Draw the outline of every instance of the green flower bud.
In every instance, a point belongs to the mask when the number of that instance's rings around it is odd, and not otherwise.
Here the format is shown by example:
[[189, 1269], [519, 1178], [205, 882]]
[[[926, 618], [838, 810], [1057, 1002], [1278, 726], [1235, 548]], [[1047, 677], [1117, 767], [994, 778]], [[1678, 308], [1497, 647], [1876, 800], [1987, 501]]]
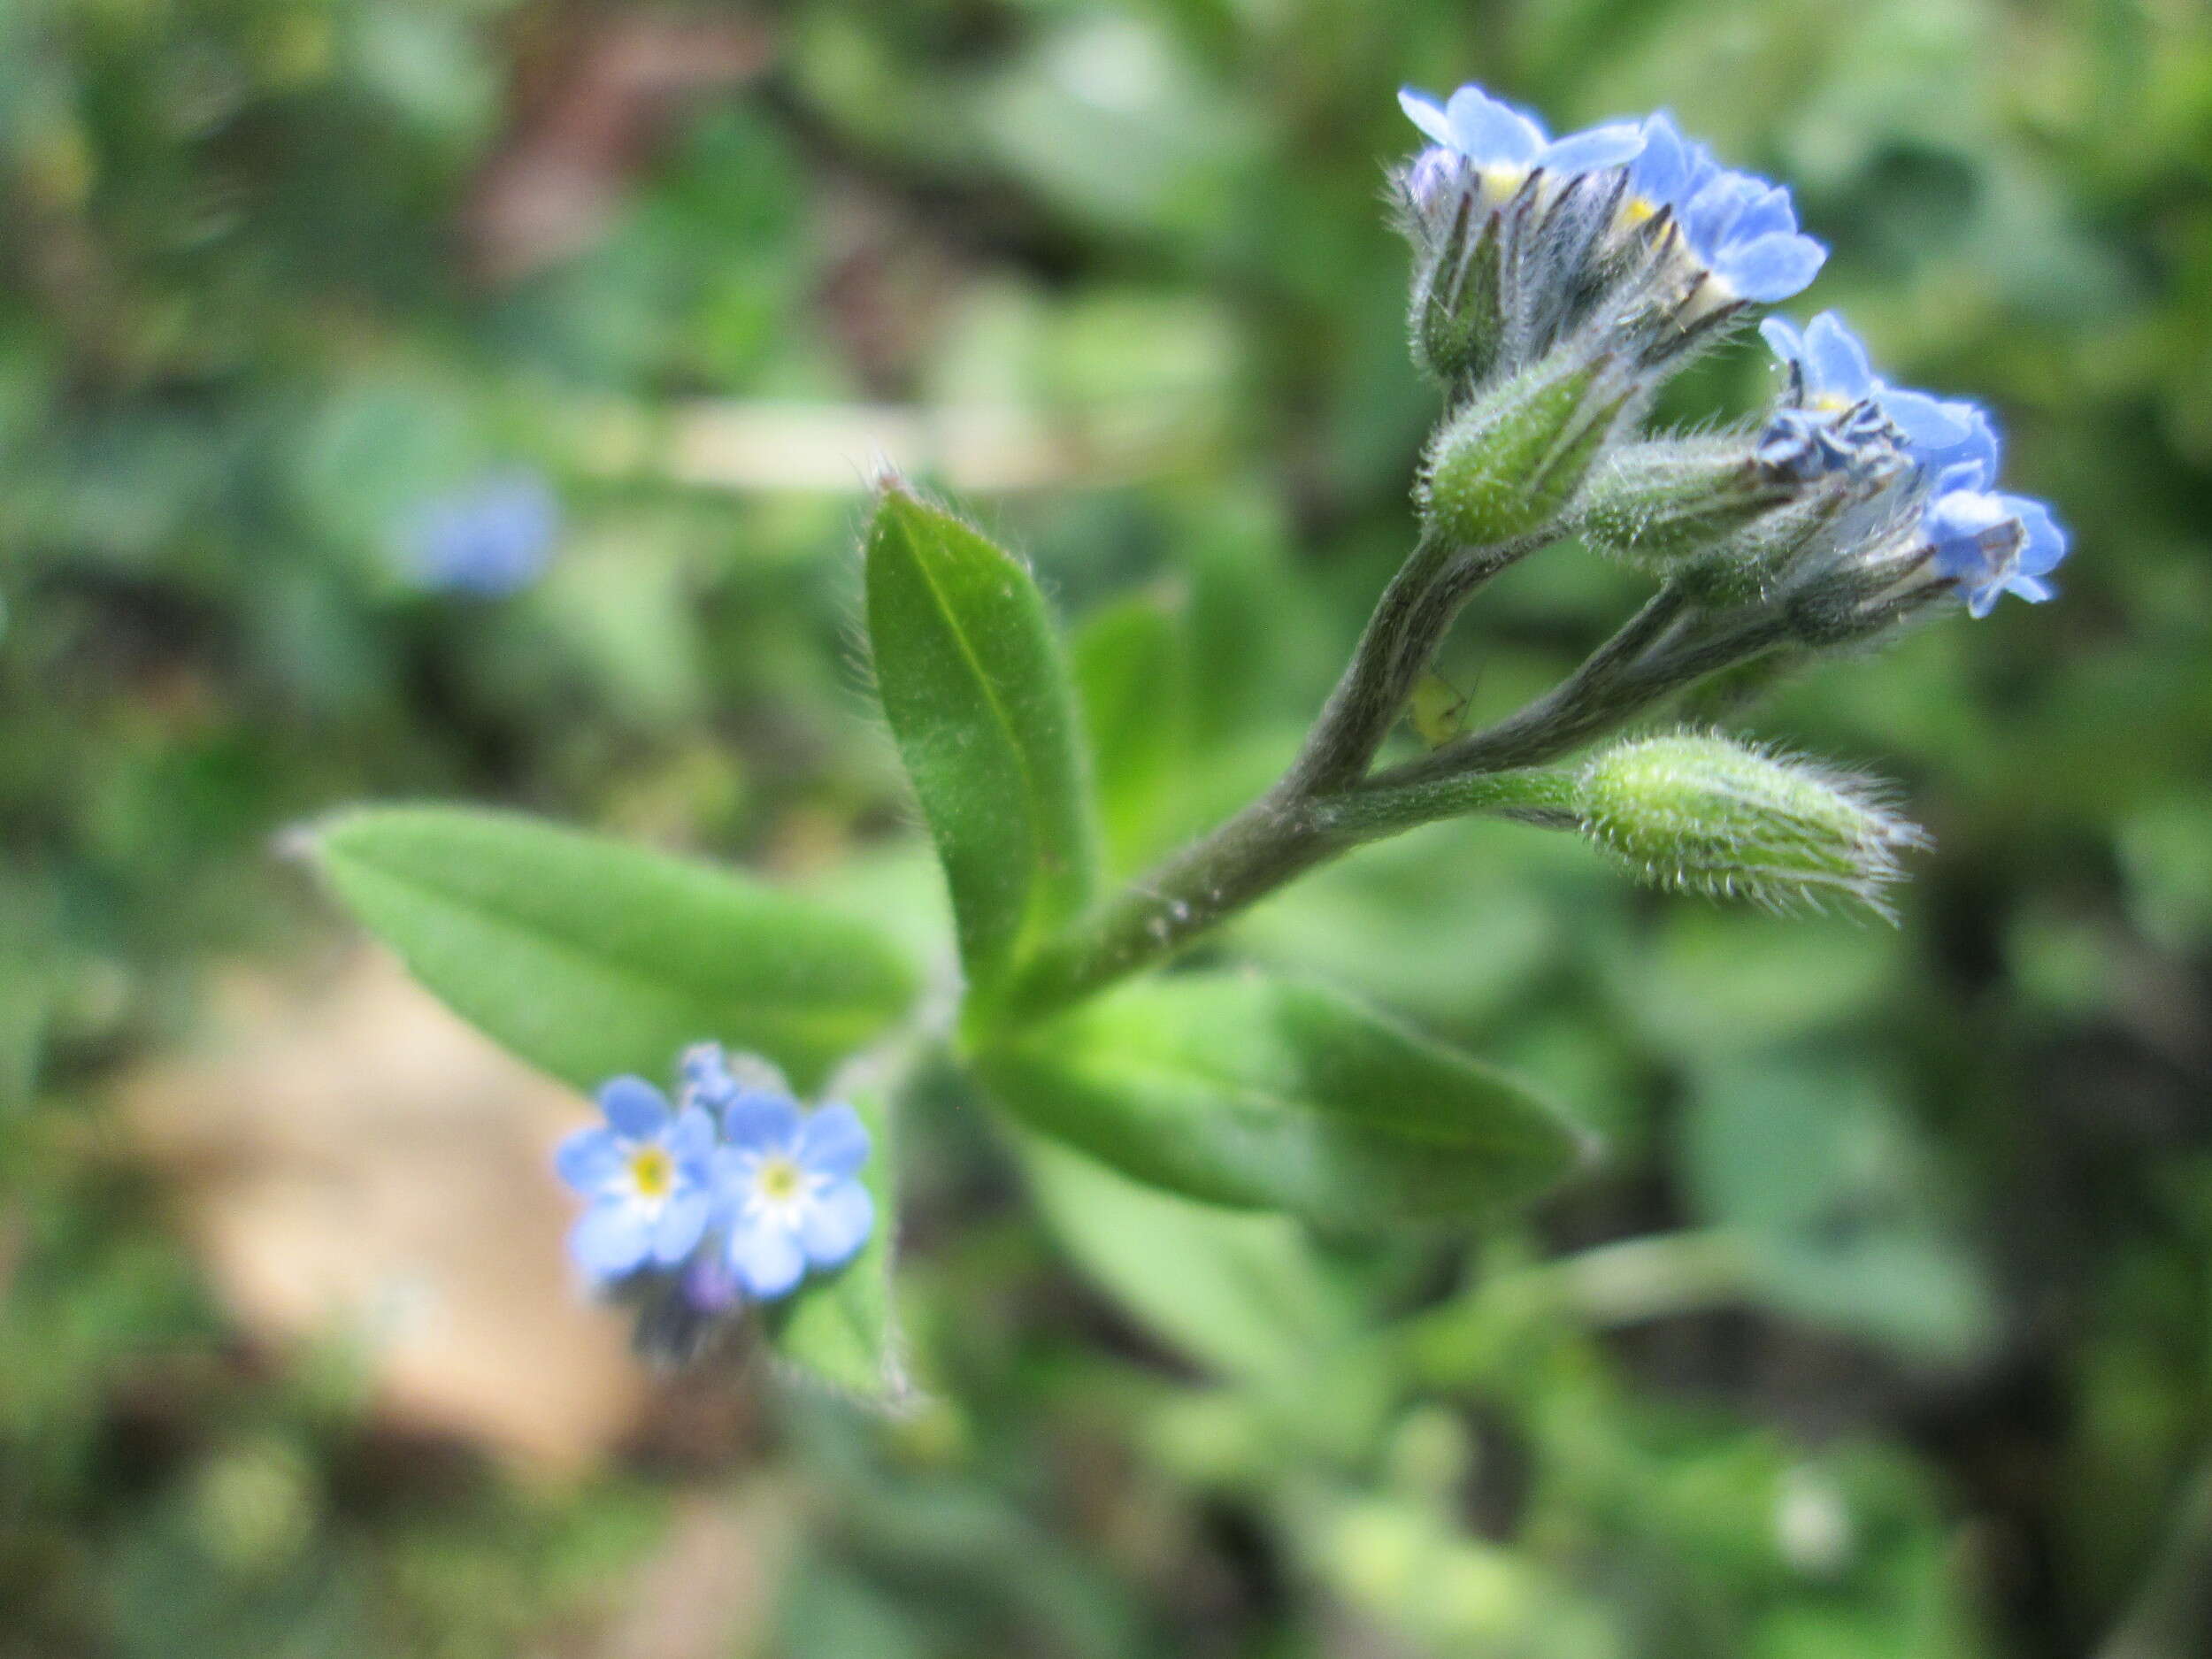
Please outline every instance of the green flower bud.
[[1924, 833], [1886, 810], [1864, 781], [1710, 734], [1683, 732], [1621, 742], [1592, 758], [1580, 777], [1579, 808], [1586, 833], [1647, 880], [1660, 887], [1747, 898], [1775, 910], [1852, 903], [1893, 920], [1885, 890], [1901, 877], [1900, 852], [1929, 844]]
[[1505, 227], [1494, 205], [1486, 203], [1469, 164], [1441, 150], [1431, 150], [1401, 180], [1405, 227], [1417, 252], [1409, 314], [1412, 349], [1417, 365], [1447, 388], [1481, 381], [1496, 365], [1507, 326], [1504, 306]]
[[1742, 530], [1793, 497], [1793, 484], [1759, 464], [1747, 440], [1725, 437], [1657, 440], [1620, 449], [1594, 468], [1577, 507], [1576, 529], [1593, 543], [1647, 568], [1671, 568]]
[[1462, 546], [1495, 545], [1554, 526], [1561, 519], [1602, 452], [1632, 395], [1633, 386], [1613, 356], [1563, 349], [1473, 399], [1440, 428], [1429, 450], [1419, 490], [1421, 508], [1432, 531]]

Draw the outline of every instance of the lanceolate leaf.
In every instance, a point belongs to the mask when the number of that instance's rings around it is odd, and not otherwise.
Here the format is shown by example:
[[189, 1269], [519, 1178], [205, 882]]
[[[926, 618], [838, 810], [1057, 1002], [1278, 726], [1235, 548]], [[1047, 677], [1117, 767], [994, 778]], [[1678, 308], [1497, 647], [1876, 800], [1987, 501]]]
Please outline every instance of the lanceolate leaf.
[[881, 701], [947, 872], [964, 965], [973, 988], [983, 996], [1024, 952], [1087, 902], [1094, 877], [1095, 847], [1070, 678], [1041, 595], [1025, 567], [966, 525], [894, 484], [884, 491], [867, 539], [866, 615]]
[[1575, 1164], [1585, 1141], [1562, 1117], [1517, 1082], [1328, 991], [1249, 975], [1187, 975], [1137, 983], [1036, 1027], [987, 1054], [981, 1062], [995, 1095], [1013, 1115], [1141, 1180], [1219, 1205], [1288, 1210], [1323, 1225], [1363, 1228], [1425, 1219], [1468, 1218], [1540, 1191]]
[[1026, 1135], [1021, 1150], [1032, 1192], [1052, 1230], [1082, 1269], [1167, 1341], [1218, 1373], [1238, 1379], [1269, 1379], [1310, 1369], [1318, 1356], [1349, 1341], [1357, 1327], [1352, 1298], [1326, 1273], [1302, 1230], [1289, 1218], [1204, 1205], [1137, 1183], [1056, 1142]]
[[918, 984], [904, 958], [865, 925], [731, 873], [508, 814], [436, 806], [355, 810], [326, 824], [316, 843], [327, 879], [364, 925], [397, 951], [415, 976], [466, 1018], [525, 1059], [586, 1092], [620, 1072], [665, 1079], [684, 1046], [710, 1039], [772, 1059], [803, 1089], [898, 1020], [914, 1001]]

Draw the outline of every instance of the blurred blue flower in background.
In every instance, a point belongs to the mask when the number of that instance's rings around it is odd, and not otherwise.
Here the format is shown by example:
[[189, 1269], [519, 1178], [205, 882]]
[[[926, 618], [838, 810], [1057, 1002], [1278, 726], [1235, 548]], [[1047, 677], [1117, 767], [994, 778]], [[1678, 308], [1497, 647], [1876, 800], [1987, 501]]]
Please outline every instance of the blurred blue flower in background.
[[607, 1125], [580, 1129], [563, 1142], [557, 1154], [557, 1169], [566, 1184], [592, 1201], [570, 1235], [570, 1249], [576, 1262], [597, 1281], [621, 1278], [649, 1263], [670, 1268], [692, 1253], [706, 1230], [712, 1207], [708, 1184], [715, 1125], [708, 1113], [693, 1106], [673, 1112], [660, 1092], [637, 1077], [619, 1077], [603, 1086], [598, 1097]]
[[793, 1290], [809, 1269], [831, 1269], [850, 1258], [867, 1239], [875, 1220], [872, 1197], [857, 1178], [871, 1152], [871, 1136], [850, 1105], [837, 1102], [804, 1113], [794, 1099], [749, 1087], [737, 1094], [723, 1115], [724, 1144], [713, 1155], [713, 1176], [719, 1225], [726, 1225], [726, 1261], [746, 1293], [765, 1301]]
[[534, 471], [511, 470], [490, 473], [422, 505], [409, 521], [404, 540], [412, 574], [426, 588], [486, 597], [504, 597], [529, 586], [543, 572], [561, 527], [558, 502], [545, 478]]
[[675, 1276], [664, 1287], [694, 1314], [715, 1316], [788, 1294], [810, 1269], [829, 1270], [849, 1260], [866, 1240], [874, 1225], [874, 1202], [857, 1177], [872, 1152], [871, 1135], [850, 1104], [834, 1103], [805, 1111], [775, 1067], [754, 1055], [728, 1056], [718, 1043], [687, 1048], [680, 1056], [679, 1102], [672, 1113], [660, 1093], [634, 1077], [613, 1079], [600, 1093], [610, 1126], [580, 1131], [562, 1146], [557, 1163], [565, 1180], [594, 1201], [572, 1238], [572, 1252], [597, 1281], [615, 1279], [649, 1263]]

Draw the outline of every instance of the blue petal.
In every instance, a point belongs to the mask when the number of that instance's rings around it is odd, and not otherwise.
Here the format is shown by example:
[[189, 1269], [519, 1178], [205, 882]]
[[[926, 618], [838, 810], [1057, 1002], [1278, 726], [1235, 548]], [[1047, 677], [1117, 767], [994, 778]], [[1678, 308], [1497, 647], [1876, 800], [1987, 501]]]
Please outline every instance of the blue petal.
[[648, 1217], [634, 1203], [624, 1199], [607, 1199], [595, 1204], [583, 1214], [571, 1233], [569, 1241], [572, 1256], [587, 1273], [602, 1279], [619, 1277], [636, 1269], [647, 1256], [651, 1231]]
[[1641, 128], [1646, 143], [1632, 171], [1632, 182], [1638, 194], [1655, 205], [1670, 205], [1682, 199], [1682, 189], [1690, 173], [1689, 155], [1678, 128], [1666, 111], [1657, 112], [1647, 119]]
[[1789, 297], [1803, 290], [1816, 276], [1826, 258], [1826, 249], [1812, 238], [1793, 234], [1769, 234], [1730, 249], [1727, 259], [1717, 270], [1742, 298], [1760, 303], [1770, 303]]
[[748, 1090], [731, 1102], [724, 1116], [724, 1138], [733, 1145], [764, 1150], [787, 1148], [797, 1133], [801, 1119], [796, 1103], [787, 1097], [758, 1090]]
[[1923, 524], [1939, 549], [1939, 564], [1953, 575], [1969, 574], [1986, 561], [1978, 539], [2015, 517], [1997, 496], [1972, 489], [1953, 489], [1939, 495], [1926, 511]]
[[1528, 115], [1491, 96], [1478, 86], [1469, 84], [1452, 95], [1447, 108], [1456, 148], [1481, 165], [1503, 164], [1525, 166], [1532, 164], [1546, 142], [1545, 128]]
[[597, 1100], [611, 1125], [618, 1134], [632, 1141], [654, 1138], [667, 1122], [670, 1113], [664, 1097], [653, 1087], [634, 1075], [615, 1078], [601, 1087]]
[[624, 1166], [624, 1156], [612, 1133], [605, 1127], [595, 1125], [575, 1131], [563, 1140], [554, 1156], [557, 1171], [564, 1182], [578, 1193], [595, 1194], [620, 1173]]
[[[1939, 488], [1985, 488], [1993, 482], [1999, 471], [2000, 446], [1995, 429], [1985, 411], [1968, 401], [1947, 402], [1944, 407], [1964, 421], [1966, 435], [1953, 442], [1928, 449], [1919, 457], [1924, 465], [1939, 476]], [[1969, 485], [1946, 484], [1942, 480], [1962, 472], [1970, 472], [1975, 481]]]
[[750, 1148], [718, 1147], [710, 1156], [705, 1182], [716, 1215], [734, 1215], [748, 1200], [761, 1156]]
[[1947, 465], [1938, 475], [1932, 494], [1938, 502], [1955, 494], [1973, 494], [1980, 492], [1986, 484], [1986, 467], [1977, 459]]
[[664, 1266], [672, 1266], [693, 1251], [706, 1229], [711, 1206], [707, 1191], [694, 1187], [672, 1195], [655, 1220], [651, 1231], [651, 1252], [656, 1262]]
[[1401, 88], [1398, 96], [1402, 110], [1427, 137], [1436, 143], [1450, 149], [1457, 149], [1457, 142], [1450, 121], [1443, 107], [1431, 96], [1409, 87]]
[[803, 1213], [800, 1240], [811, 1264], [826, 1269], [845, 1262], [861, 1248], [873, 1226], [874, 1204], [869, 1191], [856, 1180], [847, 1180], [834, 1184], [816, 1196]]
[[662, 1140], [669, 1153], [691, 1173], [702, 1169], [715, 1143], [715, 1125], [709, 1112], [695, 1105], [680, 1110]]
[[2008, 590], [2032, 603], [2043, 603], [2055, 597], [2057, 591], [2054, 586], [2037, 576], [2021, 574], [2015, 576], [2008, 585]]
[[805, 1257], [798, 1240], [789, 1230], [773, 1219], [760, 1217], [739, 1221], [732, 1229], [727, 1246], [727, 1257], [733, 1271], [749, 1294], [758, 1299], [766, 1300], [784, 1295], [795, 1286], [805, 1271]]
[[1634, 125], [1616, 122], [1564, 137], [1548, 145], [1539, 157], [1540, 165], [1554, 173], [1568, 175], [1621, 165], [1633, 160], [1643, 150], [1645, 141], [1642, 132]]
[[1971, 404], [1939, 399], [1924, 393], [1908, 389], [1885, 388], [1880, 398], [1882, 408], [1903, 433], [1913, 450], [1923, 459], [1964, 442], [1972, 434]]
[[[2045, 503], [2033, 498], [2008, 495], [1999, 497], [2004, 505], [2022, 523], [2026, 536], [2018, 557], [2018, 568], [2023, 577], [2032, 579], [2046, 573], [2062, 563], [2069, 549], [2069, 539]], [[2016, 581], [2014, 591], [2024, 591]]]
[[864, 1165], [872, 1148], [870, 1133], [851, 1105], [840, 1102], [826, 1105], [807, 1117], [798, 1134], [797, 1161], [810, 1172], [845, 1180], [854, 1175]]
[[1723, 170], [1701, 187], [1681, 209], [1684, 228], [1694, 247], [1702, 250], [1709, 259], [1727, 244], [1734, 224], [1764, 187], [1750, 175]]
[[1855, 401], [1865, 396], [1874, 384], [1871, 365], [1863, 345], [1833, 311], [1825, 311], [1816, 316], [1807, 328], [1804, 338], [1816, 384], [1823, 390]]
[[1773, 315], [1764, 319], [1759, 326], [1759, 333], [1778, 361], [1786, 365], [1801, 365], [1806, 360], [1806, 349], [1803, 339], [1794, 326], [1783, 317]]
[[1732, 239], [1748, 240], [1769, 234], [1797, 234], [1799, 227], [1790, 194], [1786, 187], [1767, 185], [1753, 178], [1749, 181], [1758, 188], [1748, 197], [1743, 211], [1731, 227]]
[[1970, 616], [1978, 619], [1989, 616], [2004, 590], [2002, 584], [1993, 583], [1972, 589], [1968, 595], [1968, 606]]
[[724, 1050], [719, 1043], [710, 1041], [695, 1044], [685, 1050], [679, 1063], [684, 1103], [714, 1108], [719, 1106], [735, 1088], [727, 1069]]

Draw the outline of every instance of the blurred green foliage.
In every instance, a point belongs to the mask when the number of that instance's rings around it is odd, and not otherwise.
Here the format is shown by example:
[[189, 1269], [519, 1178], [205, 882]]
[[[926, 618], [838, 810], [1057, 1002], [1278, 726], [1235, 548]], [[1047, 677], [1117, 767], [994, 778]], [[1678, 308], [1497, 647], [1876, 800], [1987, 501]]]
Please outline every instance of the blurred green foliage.
[[[687, 15], [488, 0], [16, 0], [0, 17], [0, 1655], [584, 1653], [688, 1490], [733, 1480], [792, 1534], [761, 1651], [796, 1655], [1526, 1654], [1549, 1659], [1943, 1659], [2208, 1651], [2185, 1602], [2212, 1568], [2193, 1474], [2212, 1442], [2212, 11], [2192, 0], [795, 0]], [[1568, 125], [1666, 104], [1731, 159], [1786, 176], [1835, 256], [1810, 299], [1847, 309], [1900, 380], [1988, 398], [2007, 420], [2017, 488], [2054, 500], [2078, 538], [2059, 604], [1939, 624], [1874, 660], [1822, 669], [1756, 710], [1759, 731], [1893, 775], [1935, 836], [1894, 933], [1639, 896], [1582, 849], [1526, 829], [1440, 826], [1334, 867], [1240, 924], [1235, 949], [1329, 978], [1544, 1080], [1609, 1137], [1609, 1160], [1522, 1226], [1365, 1245], [1185, 1206], [1056, 1155], [989, 1141], [951, 1083], [911, 1127], [902, 1299], [926, 1409], [886, 1423], [743, 1376], [767, 1423], [736, 1448], [667, 1453], [549, 1495], [467, 1454], [388, 1446], [337, 1361], [250, 1356], [211, 1302], [104, 1101], [112, 1079], [189, 1037], [211, 962], [300, 959], [336, 927], [273, 844], [305, 814], [396, 794], [499, 802], [802, 875], [856, 857], [892, 911], [924, 902], [887, 746], [859, 716], [851, 494], [755, 486], [779, 464], [714, 445], [716, 400], [1018, 413], [1048, 439], [1043, 488], [966, 488], [987, 523], [1027, 550], [1071, 620], [1094, 730], [1117, 733], [1110, 860], [1132, 868], [1279, 764], [1405, 541], [1410, 464], [1433, 408], [1402, 351], [1402, 257], [1379, 216], [1379, 165], [1410, 147], [1390, 93], [1474, 77]], [[569, 518], [551, 574], [511, 601], [439, 597], [410, 584], [395, 527], [426, 497], [517, 462], [556, 480]], [[1482, 718], [1559, 675], [1636, 595], [1631, 577], [1571, 549], [1516, 571], [1469, 620], [1446, 665]], [[1684, 406], [1758, 395], [1747, 350], [1702, 369]]]

